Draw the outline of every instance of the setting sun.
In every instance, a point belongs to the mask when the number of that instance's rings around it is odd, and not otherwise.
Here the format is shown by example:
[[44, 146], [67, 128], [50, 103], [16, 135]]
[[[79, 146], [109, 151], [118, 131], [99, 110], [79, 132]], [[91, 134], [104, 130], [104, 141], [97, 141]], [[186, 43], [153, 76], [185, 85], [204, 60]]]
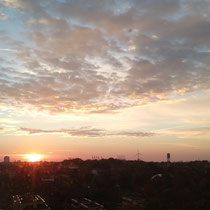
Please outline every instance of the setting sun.
[[40, 161], [43, 157], [43, 155], [41, 154], [26, 154], [24, 155], [27, 160], [31, 162], [35, 162]]

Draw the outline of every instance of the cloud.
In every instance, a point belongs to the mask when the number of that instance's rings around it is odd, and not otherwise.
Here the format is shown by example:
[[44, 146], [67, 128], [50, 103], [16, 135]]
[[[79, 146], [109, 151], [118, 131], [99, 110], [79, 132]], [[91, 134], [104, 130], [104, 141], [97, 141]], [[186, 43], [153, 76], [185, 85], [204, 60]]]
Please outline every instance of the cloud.
[[133, 132], [123, 131], [125, 132], [121, 132], [113, 134], [113, 135], [117, 136], [121, 136], [134, 137], [148, 137], [153, 136], [156, 134], [149, 132], [144, 132], [136, 131], [138, 132]]
[[108, 0], [100, 1], [94, 0], [62, 1], [40, 1], [4, 0], [2, 6], [20, 13], [24, 16], [23, 20], [27, 27], [21, 33], [26, 40], [18, 41], [8, 34], [0, 35], [0, 40], [6, 44], [5, 49], [12, 49], [21, 68], [16, 68], [12, 65], [8, 66], [0, 65], [0, 75], [1, 103], [22, 106], [28, 104], [40, 111], [47, 111], [53, 113], [83, 112], [90, 113], [105, 113], [156, 101], [180, 97], [186, 92], [203, 91], [210, 88], [210, 73], [209, 69], [210, 63], [210, 35], [209, 1], [200, 0], [198, 5], [195, 1], [144, 0], [120, 1]]
[[12, 49], [11, 49], [4, 48], [0, 49], [0, 51], [5, 51], [14, 52], [18, 52], [16, 50]]
[[187, 138], [191, 137], [196, 138], [206, 137], [209, 138], [210, 132], [210, 127], [197, 127], [195, 128], [185, 128], [175, 129], [171, 129], [164, 131], [164, 133], [169, 134], [176, 135], [180, 137], [181, 138]]
[[103, 129], [99, 129], [88, 126], [84, 127], [68, 129], [52, 130], [35, 129], [27, 128], [19, 128], [18, 131], [25, 132], [31, 135], [38, 134], [66, 134], [70, 136], [77, 137], [96, 137], [115, 136], [134, 137], [149, 137], [154, 135], [154, 133], [146, 132], [139, 132], [141, 131], [131, 132], [126, 131], [118, 132], [109, 132]]
[[8, 20], [8, 16], [5, 14], [1, 12], [1, 9], [0, 12], [0, 22], [1, 20], [4, 21]]

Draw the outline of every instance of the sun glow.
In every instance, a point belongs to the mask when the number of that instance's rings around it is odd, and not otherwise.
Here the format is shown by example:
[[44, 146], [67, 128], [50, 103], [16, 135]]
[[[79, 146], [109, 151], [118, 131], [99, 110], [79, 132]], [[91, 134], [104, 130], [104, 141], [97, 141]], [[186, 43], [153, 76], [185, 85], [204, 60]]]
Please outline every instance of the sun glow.
[[43, 159], [43, 155], [41, 154], [26, 154], [24, 155], [27, 160], [31, 162], [35, 162], [39, 161]]

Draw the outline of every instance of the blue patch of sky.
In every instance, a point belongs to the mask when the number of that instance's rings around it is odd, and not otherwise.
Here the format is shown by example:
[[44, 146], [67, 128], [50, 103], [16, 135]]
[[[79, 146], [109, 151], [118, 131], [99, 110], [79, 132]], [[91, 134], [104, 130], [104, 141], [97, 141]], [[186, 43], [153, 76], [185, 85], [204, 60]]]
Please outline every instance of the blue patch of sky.
[[206, 44], [205, 46], [201, 46], [200, 48], [196, 48], [197, 51], [201, 53], [210, 53], [210, 45]]
[[52, 10], [53, 11], [49, 10], [48, 9], [48, 14], [53, 18], [60, 19], [64, 19], [69, 25], [70, 26], [83, 27], [87, 27], [93, 29], [97, 28], [96, 27], [95, 25], [89, 22], [86, 22], [82, 21], [72, 18], [67, 18], [61, 14], [56, 13], [56, 11]]
[[4, 13], [9, 17], [8, 20], [4, 21], [0, 21], [0, 28], [1, 30], [6, 32], [9, 37], [13, 40], [23, 42], [24, 40], [24, 44], [29, 46], [33, 46], [33, 43], [28, 39], [27, 39], [26, 35], [28, 31], [28, 28], [26, 24], [25, 26], [25, 20], [29, 18], [30, 17], [21, 12], [19, 12], [15, 10], [7, 8], [4, 8]]
[[9, 50], [11, 49], [1, 48], [0, 51], [0, 57], [4, 60], [0, 62], [2, 63], [0, 64], [4, 64], [6, 66], [10, 66], [11, 64], [15, 64], [14, 63], [13, 59], [10, 58], [12, 58], [16, 55], [12, 54], [15, 52], [11, 51]]
[[67, 19], [65, 19], [69, 25], [75, 26], [78, 27], [86, 27], [91, 29], [95, 29], [97, 27], [95, 26], [94, 25], [94, 24], [89, 23], [81, 21], [74, 19], [70, 18], [72, 19], [69, 18]]
[[113, 10], [114, 15], [120, 15], [125, 13], [129, 11], [132, 6], [130, 2], [126, 0], [120, 0], [122, 1], [116, 0], [115, 1], [115, 3], [112, 8]]
[[[18, 72], [26, 72], [26, 70], [24, 66], [24, 62], [17, 58], [16, 57], [16, 53], [15, 51], [3, 50], [5, 49], [1, 50], [0, 51], [0, 56], [3, 60], [0, 64], [0, 69], [3, 70], [5, 69], [5, 76], [7, 76], [3, 79], [6, 79], [9, 83], [9, 81], [14, 82], [18, 81], [16, 76], [20, 75], [19, 74]], [[7, 71], [8, 70], [12, 70], [12, 73]], [[23, 78], [20, 78], [20, 82], [22, 79]]]
[[188, 6], [184, 3], [186, 2], [181, 0], [180, 2], [180, 6], [179, 11], [176, 11], [176, 12], [169, 15], [162, 19], [166, 19], [170, 21], [174, 21], [175, 22], [180, 20], [186, 16], [190, 15], [191, 13], [192, 15], [192, 10], [189, 10]]
[[16, 50], [22, 50], [22, 47], [34, 47], [34, 43], [27, 39], [27, 35], [29, 31], [28, 27], [23, 23], [30, 17], [25, 14], [12, 9], [6, 8], [5, 7], [3, 12], [10, 18], [8, 20], [4, 21], [0, 21], [0, 30], [4, 32], [6, 32], [2, 34], [2, 40], [3, 40], [0, 44], [0, 56], [5, 60], [4, 65], [7, 68], [11, 67], [15, 67], [16, 71], [20, 71], [20, 72], [24, 71], [24, 64], [21, 60], [16, 58]]
[[67, 3], [69, 1], [65, 0], [56, 0], [56, 2], [63, 3]]
[[3, 61], [1, 61], [0, 68], [11, 69], [16, 69], [16, 71], [21, 70], [21, 72], [24, 68], [23, 67], [23, 62], [20, 61], [22, 60], [16, 59], [16, 51], [12, 49], [7, 48], [6, 44], [4, 47], [4, 45], [0, 45], [0, 57], [1, 57]]
[[0, 22], [0, 26], [2, 30], [6, 31], [10, 37], [21, 40], [23, 38], [20, 35], [20, 31], [21, 33], [24, 29], [21, 20], [22, 22], [22, 14], [16, 12], [16, 11], [8, 9], [6, 9], [4, 10], [5, 14], [10, 18], [6, 21], [4, 21]]

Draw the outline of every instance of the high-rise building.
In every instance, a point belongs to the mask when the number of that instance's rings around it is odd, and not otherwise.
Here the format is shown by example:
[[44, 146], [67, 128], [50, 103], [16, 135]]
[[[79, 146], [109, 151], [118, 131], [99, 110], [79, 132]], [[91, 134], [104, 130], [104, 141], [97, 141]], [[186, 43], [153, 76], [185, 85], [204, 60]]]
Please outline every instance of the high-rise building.
[[167, 153], [167, 162], [170, 163], [170, 153]]
[[9, 163], [10, 161], [10, 157], [9, 156], [5, 156], [4, 159], [4, 163]]

